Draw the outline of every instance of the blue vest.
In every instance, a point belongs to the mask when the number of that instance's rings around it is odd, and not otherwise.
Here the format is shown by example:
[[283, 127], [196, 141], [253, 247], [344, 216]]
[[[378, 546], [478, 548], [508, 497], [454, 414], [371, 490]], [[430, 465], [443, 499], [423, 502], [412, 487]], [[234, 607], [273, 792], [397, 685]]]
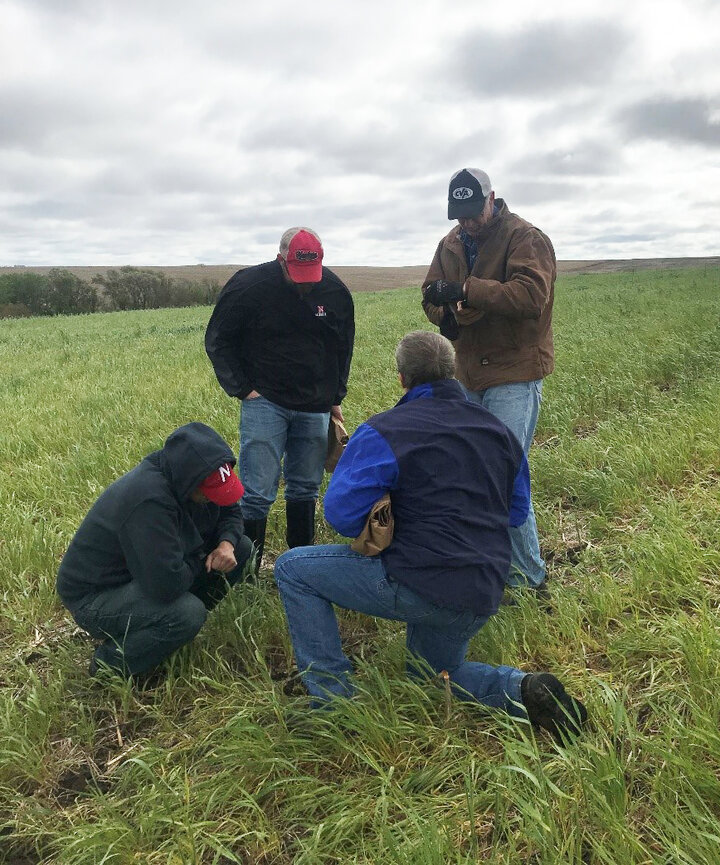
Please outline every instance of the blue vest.
[[460, 384], [453, 379], [421, 385], [408, 392], [394, 408], [370, 418], [352, 437], [332, 477], [324, 502], [326, 519], [344, 536], [356, 537], [361, 531], [371, 507], [386, 491], [390, 493], [395, 528], [392, 544], [381, 554], [388, 575], [438, 605], [488, 616], [498, 609], [510, 563], [509, 525], [520, 525], [527, 516], [529, 504], [529, 475], [522, 447], [507, 427], [479, 404], [468, 401]]

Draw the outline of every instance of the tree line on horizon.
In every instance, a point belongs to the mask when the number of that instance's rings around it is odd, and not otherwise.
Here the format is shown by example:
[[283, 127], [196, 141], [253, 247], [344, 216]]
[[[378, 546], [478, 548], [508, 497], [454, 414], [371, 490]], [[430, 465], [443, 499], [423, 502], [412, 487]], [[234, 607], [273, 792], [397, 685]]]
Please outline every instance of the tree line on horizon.
[[197, 282], [175, 279], [162, 272], [130, 266], [123, 266], [92, 277], [89, 282], [62, 268], [53, 268], [46, 275], [29, 272], [0, 274], [0, 318], [86, 314], [105, 311], [183, 307], [213, 304], [221, 288], [217, 282]]

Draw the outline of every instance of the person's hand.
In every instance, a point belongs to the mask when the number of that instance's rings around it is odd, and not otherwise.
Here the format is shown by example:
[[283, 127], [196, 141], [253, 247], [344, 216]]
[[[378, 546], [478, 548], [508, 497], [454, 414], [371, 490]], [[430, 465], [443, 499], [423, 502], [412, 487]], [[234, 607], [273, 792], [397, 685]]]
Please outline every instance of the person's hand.
[[216, 548], [207, 557], [205, 563], [206, 570], [209, 574], [212, 571], [218, 571], [222, 573], [226, 573], [233, 570], [237, 565], [233, 544], [228, 541], [221, 541]]
[[424, 299], [436, 306], [441, 306], [446, 303], [456, 303], [464, 298], [463, 283], [441, 280], [437, 280], [427, 286], [424, 293]]
[[331, 416], [337, 418], [340, 422], [344, 424], [344, 417], [340, 405], [336, 405], [331, 407]]
[[248, 393], [245, 398], [246, 399], [255, 399], [261, 396], [261, 394], [257, 391], [253, 389], [253, 390]]

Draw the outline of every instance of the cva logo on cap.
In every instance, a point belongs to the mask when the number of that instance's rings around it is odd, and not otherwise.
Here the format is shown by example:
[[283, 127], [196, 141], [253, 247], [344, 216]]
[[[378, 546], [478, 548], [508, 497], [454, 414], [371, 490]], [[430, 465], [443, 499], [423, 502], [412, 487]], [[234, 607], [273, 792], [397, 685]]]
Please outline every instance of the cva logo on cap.
[[470, 198], [474, 195], [473, 190], [467, 187], [458, 187], [452, 191], [452, 197], [457, 200], [461, 200]]
[[318, 258], [318, 253], [315, 251], [297, 250], [295, 253], [295, 259], [298, 261], [316, 261]]

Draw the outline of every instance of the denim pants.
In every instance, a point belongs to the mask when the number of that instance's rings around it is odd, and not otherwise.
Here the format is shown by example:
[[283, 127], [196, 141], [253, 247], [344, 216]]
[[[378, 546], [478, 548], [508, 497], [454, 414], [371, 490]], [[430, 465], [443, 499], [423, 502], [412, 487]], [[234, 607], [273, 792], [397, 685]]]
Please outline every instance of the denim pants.
[[147, 672], [157, 666], [174, 651], [193, 640], [204, 624], [208, 610], [213, 608], [226, 593], [228, 588], [241, 579], [244, 566], [252, 552], [252, 543], [244, 536], [235, 550], [238, 567], [223, 576], [215, 573], [207, 574], [204, 568], [204, 559], [197, 562], [197, 575], [189, 591], [169, 603], [156, 601], [141, 593], [134, 581], [86, 596], [71, 607], [70, 611], [78, 625], [93, 636], [105, 640], [95, 650], [95, 660], [128, 675]]
[[333, 604], [370, 615], [407, 623], [406, 645], [409, 655], [408, 671], [415, 675], [422, 669], [412, 659], [421, 659], [436, 673], [446, 669], [458, 695], [519, 716], [524, 713], [520, 704], [520, 684], [525, 674], [518, 669], [464, 660], [469, 641], [487, 621], [487, 617], [437, 606], [388, 576], [380, 556], [368, 557], [352, 551], [348, 544], [295, 548], [281, 555], [275, 563], [275, 577], [285, 609], [298, 668], [316, 707], [334, 696], [351, 696], [353, 692], [351, 680], [352, 666], [343, 651]]
[[[532, 443], [541, 403], [542, 389], [542, 380], [513, 383], [488, 388], [482, 391], [465, 390], [469, 399], [479, 403], [504, 423], [515, 435], [527, 456]], [[521, 526], [510, 529], [512, 552], [511, 568], [507, 580], [508, 585], [514, 586], [530, 584], [539, 585], [545, 578], [545, 565], [541, 557], [534, 509], [531, 501], [528, 517]]]
[[260, 396], [253, 399], [243, 399], [241, 409], [239, 468], [241, 478], [245, 487], [245, 493], [240, 503], [244, 519], [255, 520], [264, 519], [277, 496], [281, 467], [285, 483], [285, 500], [290, 501], [317, 499], [327, 453], [329, 413], [297, 411], [283, 408]]

